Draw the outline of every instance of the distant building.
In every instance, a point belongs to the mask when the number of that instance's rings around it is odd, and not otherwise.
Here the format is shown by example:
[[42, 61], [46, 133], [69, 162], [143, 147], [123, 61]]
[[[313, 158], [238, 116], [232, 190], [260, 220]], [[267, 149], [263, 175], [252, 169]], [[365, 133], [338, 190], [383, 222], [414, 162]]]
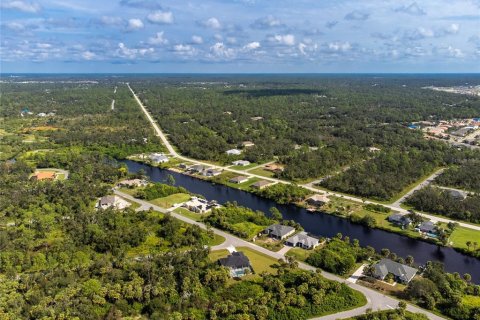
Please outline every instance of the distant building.
[[127, 201], [115, 195], [109, 195], [103, 197], [98, 200], [96, 207], [98, 209], [107, 209], [109, 208], [124, 209], [130, 206], [132, 204]]
[[127, 180], [119, 181], [118, 186], [123, 187], [131, 188], [144, 186], [148, 185], [148, 181], [147, 181], [143, 179], [129, 179]]
[[469, 133], [472, 128], [470, 127], [465, 127], [461, 128], [451, 134], [459, 137], [464, 137]]
[[319, 244], [319, 239], [310, 236], [305, 232], [301, 232], [287, 239], [285, 243], [290, 246], [296, 247], [300, 247], [304, 249], [312, 249], [318, 246]]
[[235, 177], [229, 180], [229, 182], [239, 184], [243, 183], [249, 180], [249, 177], [243, 176], [238, 176], [236, 177]]
[[220, 175], [222, 172], [222, 170], [220, 169], [211, 168], [204, 170], [202, 173], [204, 176], [211, 177]]
[[400, 214], [392, 214], [387, 218], [389, 222], [390, 222], [394, 224], [403, 228], [406, 227], [411, 224], [411, 219], [404, 215]]
[[233, 252], [225, 258], [218, 259], [219, 264], [229, 269], [231, 277], [241, 277], [245, 275], [249, 274], [253, 272], [249, 259], [241, 252]]
[[319, 207], [322, 206], [330, 201], [330, 199], [324, 194], [315, 194], [308, 198], [307, 198], [306, 202], [310, 205]]
[[204, 165], [197, 164], [197, 165], [190, 166], [188, 169], [189, 172], [196, 173], [200, 173], [208, 169], [209, 169], [209, 167]]
[[33, 180], [39, 181], [44, 180], [54, 180], [58, 177], [57, 176], [56, 172], [50, 171], [38, 171], [30, 178]]
[[256, 121], [263, 120], [263, 117], [259, 116], [254, 116], [256, 117], [251, 117], [251, 120]]
[[273, 182], [265, 180], [261, 180], [256, 182], [251, 185], [252, 188], [260, 190], [265, 188], [273, 184]]
[[445, 192], [447, 192], [451, 195], [450, 196], [457, 200], [465, 200], [467, 196], [465, 192], [462, 192], [458, 190], [450, 189], [445, 189]]
[[246, 166], [250, 165], [250, 162], [246, 160], [236, 160], [238, 161], [233, 161], [232, 164], [236, 166]]
[[255, 144], [251, 141], [243, 141], [241, 144], [243, 148], [246, 148], [255, 146]]
[[282, 240], [291, 235], [295, 232], [295, 228], [292, 227], [279, 224], [273, 224], [262, 232], [268, 235], [272, 238], [279, 240]]
[[239, 155], [243, 152], [241, 150], [237, 149], [229, 149], [231, 150], [227, 150], [226, 153], [228, 155]]
[[381, 149], [376, 147], [372, 147], [374, 146], [368, 148], [370, 152], [374, 153], [377, 152], [381, 151]]
[[383, 281], [388, 274], [392, 274], [397, 282], [407, 284], [413, 279], [416, 274], [418, 270], [409, 266], [402, 264], [396, 262], [389, 259], [383, 259], [375, 265], [374, 268], [374, 276]]
[[150, 160], [154, 163], [158, 164], [159, 163], [165, 163], [169, 161], [169, 159], [165, 154], [161, 153], [154, 153], [150, 155]]
[[187, 170], [192, 166], [185, 163], [182, 163], [178, 165], [179, 168]]

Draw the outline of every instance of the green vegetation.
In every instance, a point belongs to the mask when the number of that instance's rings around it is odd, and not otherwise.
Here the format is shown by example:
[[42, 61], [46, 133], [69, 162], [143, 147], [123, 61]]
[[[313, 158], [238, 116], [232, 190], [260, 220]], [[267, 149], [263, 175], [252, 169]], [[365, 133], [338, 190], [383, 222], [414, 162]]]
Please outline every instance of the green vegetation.
[[238, 176], [241, 176], [241, 174], [226, 171], [221, 174], [212, 178], [211, 181], [215, 183], [222, 184], [236, 189], [245, 190], [250, 190], [250, 185], [261, 179], [257, 178], [252, 178], [248, 179], [248, 181], [241, 183], [233, 183], [229, 181], [231, 179]]
[[309, 195], [313, 193], [311, 191], [302, 187], [291, 184], [276, 183], [276, 184], [260, 190], [255, 191], [256, 194], [262, 197], [270, 199], [275, 201], [281, 204], [294, 203], [299, 202], [305, 199]]
[[182, 193], [176, 193], [165, 197], [159, 198], [152, 200], [148, 201], [150, 202], [161, 207], [165, 208], [169, 208], [173, 206], [175, 204], [182, 203], [189, 200], [191, 198], [190, 194]]
[[[135, 197], [151, 201], [151, 200], [159, 198], [164, 198], [176, 194], [188, 194], [188, 192], [185, 188], [181, 187], [177, 187], [161, 183], [154, 183], [148, 185], [144, 187], [138, 188], [135, 194]], [[183, 195], [180, 197], [183, 198]]]
[[236, 247], [237, 251], [243, 252], [249, 259], [255, 274], [260, 274], [266, 272], [271, 274], [275, 274], [275, 269], [271, 266], [278, 264], [278, 261], [273, 258], [262, 253], [251, 249], [247, 247]]
[[461, 220], [463, 220], [475, 223], [480, 223], [480, 195], [468, 196], [464, 201], [454, 197], [448, 190], [432, 187], [427, 187], [417, 191], [407, 199], [405, 203], [420, 211], [430, 212], [451, 218]]
[[480, 160], [470, 160], [458, 166], [451, 167], [444, 171], [444, 172], [434, 181], [440, 185], [467, 190], [469, 190], [480, 193]]
[[370, 204], [372, 203], [364, 205], [364, 208], [369, 211], [383, 213], [390, 213], [391, 211], [391, 209], [387, 207], [383, 206], [379, 204]]

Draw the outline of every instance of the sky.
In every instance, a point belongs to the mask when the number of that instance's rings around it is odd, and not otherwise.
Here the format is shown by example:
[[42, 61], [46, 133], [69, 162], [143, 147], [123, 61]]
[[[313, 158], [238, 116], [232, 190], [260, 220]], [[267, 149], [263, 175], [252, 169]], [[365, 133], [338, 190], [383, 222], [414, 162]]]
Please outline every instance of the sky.
[[45, 73], [178, 73], [361, 73], [392, 72], [399, 73], [480, 72], [480, 0], [424, 0], [420, 1], [384, 0], [333, 0], [190, 0], [80, 0], [0, 0], [0, 73]]

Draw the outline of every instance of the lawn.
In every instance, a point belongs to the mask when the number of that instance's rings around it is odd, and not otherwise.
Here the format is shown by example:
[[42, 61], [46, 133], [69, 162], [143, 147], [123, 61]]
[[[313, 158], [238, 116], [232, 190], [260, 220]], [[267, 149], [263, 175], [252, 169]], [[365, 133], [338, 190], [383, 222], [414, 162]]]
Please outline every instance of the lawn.
[[247, 172], [258, 175], [266, 177], [273, 177], [274, 175], [274, 173], [270, 171], [265, 170], [262, 168], [258, 168]]
[[240, 174], [232, 172], [224, 171], [221, 175], [214, 177], [211, 181], [215, 183], [222, 184], [232, 188], [243, 190], [248, 190], [250, 189], [250, 185], [260, 180], [259, 178], [251, 178], [249, 179], [245, 182], [239, 184], [230, 182], [229, 180], [235, 177], [240, 176]]
[[[475, 230], [468, 228], [458, 226], [455, 230], [454, 230], [450, 237], [450, 241], [454, 244], [451, 246], [456, 247], [468, 249], [467, 248], [466, 242], [471, 240], [472, 244], [477, 241], [477, 249], [480, 248], [480, 231]], [[473, 249], [473, 247], [470, 248]]]
[[468, 307], [476, 307], [480, 306], [480, 297], [478, 296], [466, 295], [462, 300], [462, 304]]
[[184, 208], [178, 208], [173, 211], [173, 212], [177, 213], [185, 217], [195, 221], [201, 221], [203, 216], [203, 214], [195, 213], [188, 210]]
[[313, 251], [314, 250], [307, 250], [300, 248], [296, 247], [289, 250], [286, 254], [286, 256], [290, 256], [295, 258], [296, 260], [300, 261], [305, 262], [308, 257]]
[[191, 196], [189, 194], [181, 193], [176, 193], [178, 194], [173, 194], [165, 197], [159, 198], [149, 201], [153, 204], [157, 205], [164, 208], [169, 208], [176, 204], [185, 202], [189, 200]]
[[271, 265], [279, 263], [277, 260], [269, 256], [251, 249], [247, 247], [236, 247], [237, 251], [243, 252], [249, 259], [255, 273], [258, 274], [263, 273], [261, 272], [275, 273], [276, 269], [272, 268]]
[[207, 244], [210, 246], [214, 246], [222, 244], [226, 239], [223, 237], [217, 234], [214, 234], [214, 238], [210, 240]]
[[252, 163], [246, 166], [234, 166], [228, 167], [231, 169], [237, 170], [241, 170], [243, 171], [248, 170], [258, 165], [257, 163]]
[[224, 249], [220, 250], [212, 251], [209, 253], [209, 259], [213, 262], [217, 261], [218, 259], [223, 258], [227, 256], [228, 256], [229, 252], [228, 250]]

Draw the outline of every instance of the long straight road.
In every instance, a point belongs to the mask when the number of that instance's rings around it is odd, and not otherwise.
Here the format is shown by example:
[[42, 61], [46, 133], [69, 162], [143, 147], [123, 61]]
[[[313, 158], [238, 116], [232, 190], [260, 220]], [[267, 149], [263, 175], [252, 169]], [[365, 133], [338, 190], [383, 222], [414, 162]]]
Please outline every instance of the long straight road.
[[[369, 309], [376, 310], [383, 310], [397, 307], [399, 300], [393, 298], [382, 294], [376, 291], [348, 281], [340, 277], [322, 270], [322, 276], [331, 280], [343, 283], [365, 295], [367, 299], [367, 304], [360, 308], [326, 316], [314, 318], [316, 320], [331, 320], [351, 317], [363, 314]], [[212, 247], [212, 250], [226, 248], [231, 246], [236, 247], [247, 247], [251, 249], [262, 253], [276, 259], [283, 259], [286, 257], [278, 252], [274, 252], [247, 241], [215, 228], [211, 228], [215, 234], [222, 236], [226, 239], [224, 243], [218, 246]], [[206, 225], [200, 222], [188, 218], [175, 212], [171, 209], [166, 209], [134, 197], [118, 190], [114, 190], [115, 194], [132, 202], [135, 202], [141, 205], [141, 208], [151, 208], [156, 211], [164, 213], [169, 213], [174, 217], [186, 223], [196, 225], [203, 229], [207, 229]], [[442, 318], [418, 307], [408, 304], [407, 309], [410, 311], [423, 313], [433, 320], [441, 320]], [[316, 268], [300, 262], [298, 268], [315, 272]]]
[[[232, 172], [239, 174], [279, 183], [287, 184], [291, 184], [291, 182], [274, 178], [261, 176], [247, 171], [242, 171], [229, 168], [224, 166], [212, 165], [212, 164], [183, 156], [176, 151], [170, 143], [165, 135], [144, 105], [130, 86], [128, 82], [127, 85], [144, 114], [154, 129], [157, 136], [159, 136], [165, 146], [170, 154], [175, 157], [182, 160], [197, 164], [200, 164], [219, 169]], [[342, 198], [360, 203], [364, 203], [379, 204], [379, 203], [372, 201], [365, 201], [362, 199], [357, 197], [345, 195], [334, 192], [328, 192], [320, 190], [308, 185], [299, 185], [313, 192], [336, 196]], [[418, 213], [422, 216], [429, 219], [434, 222], [442, 222], [446, 223], [451, 222], [457, 222], [460, 226], [480, 231], [480, 225], [474, 225], [467, 223], [451, 220], [449, 219], [422, 213]], [[408, 211], [398, 206], [383, 204], [381, 205], [404, 214], [408, 214]]]

